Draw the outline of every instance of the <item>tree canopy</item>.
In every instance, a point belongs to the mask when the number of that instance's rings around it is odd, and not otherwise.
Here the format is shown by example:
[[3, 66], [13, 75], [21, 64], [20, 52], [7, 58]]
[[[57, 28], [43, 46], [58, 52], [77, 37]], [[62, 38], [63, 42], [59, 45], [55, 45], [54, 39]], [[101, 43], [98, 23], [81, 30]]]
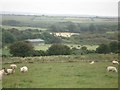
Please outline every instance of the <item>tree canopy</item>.
[[48, 49], [47, 53], [48, 51], [48, 55], [69, 55], [71, 52], [70, 48], [68, 46], [60, 44], [54, 44]]
[[33, 51], [33, 47], [31, 43], [29, 43], [22, 41], [18, 41], [20, 42], [16, 42], [12, 44], [9, 48], [10, 49], [10, 53], [14, 56], [19, 56], [23, 57], [27, 56], [31, 56], [31, 55]]
[[110, 49], [108, 45], [106, 44], [101, 44], [101, 46], [100, 44], [98, 48], [96, 48], [96, 52], [101, 54], [103, 54], [101, 53], [106, 54], [110, 52]]
[[118, 50], [118, 42], [114, 41], [115, 42], [111, 42], [109, 45], [110, 47], [110, 51], [113, 53], [116, 53]]
[[43, 32], [40, 37], [44, 40], [45, 40], [45, 43], [50, 44], [57, 43], [61, 43], [62, 41], [62, 39], [61, 38], [49, 33], [50, 32]]
[[4, 43], [8, 43], [6, 44], [11, 43], [12, 43], [16, 41], [16, 38], [11, 32], [5, 31], [2, 33], [2, 42]]

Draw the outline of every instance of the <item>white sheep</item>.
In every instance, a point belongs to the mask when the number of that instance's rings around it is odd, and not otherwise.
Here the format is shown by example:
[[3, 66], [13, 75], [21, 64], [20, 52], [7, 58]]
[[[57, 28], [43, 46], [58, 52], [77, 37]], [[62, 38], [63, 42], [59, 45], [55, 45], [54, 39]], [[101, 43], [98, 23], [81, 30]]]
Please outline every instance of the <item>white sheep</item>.
[[11, 64], [10, 67], [12, 69], [16, 69], [17, 67], [17, 65], [15, 64]]
[[26, 66], [24, 66], [20, 68], [20, 72], [24, 72], [22, 73], [27, 72], [28, 72], [28, 67]]
[[112, 63], [114, 64], [118, 64], [119, 66], [119, 62], [115, 60], [113, 60]]
[[118, 72], [116, 67], [112, 66], [108, 66], [107, 69], [108, 72], [112, 71], [113, 72]]
[[93, 61], [91, 62], [90, 63], [90, 64], [94, 64], [96, 62]]
[[15, 73], [15, 69], [6, 69], [7, 71], [7, 75]]
[[5, 68], [4, 67], [1, 71], [0, 69], [0, 82], [2, 79], [3, 75], [7, 74], [7, 72]]

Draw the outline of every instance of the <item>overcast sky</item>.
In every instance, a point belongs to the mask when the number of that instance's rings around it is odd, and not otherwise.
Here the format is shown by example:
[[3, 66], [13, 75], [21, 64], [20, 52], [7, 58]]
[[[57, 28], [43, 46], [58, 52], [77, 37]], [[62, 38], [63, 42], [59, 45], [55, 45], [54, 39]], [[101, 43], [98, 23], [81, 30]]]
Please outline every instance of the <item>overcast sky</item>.
[[120, 0], [0, 0], [0, 3], [2, 7], [1, 6], [0, 11], [4, 11], [17, 12], [24, 12], [28, 13], [28, 12], [32, 13], [47, 14], [64, 14], [81, 15], [90, 15], [107, 16], [118, 16], [118, 1]]

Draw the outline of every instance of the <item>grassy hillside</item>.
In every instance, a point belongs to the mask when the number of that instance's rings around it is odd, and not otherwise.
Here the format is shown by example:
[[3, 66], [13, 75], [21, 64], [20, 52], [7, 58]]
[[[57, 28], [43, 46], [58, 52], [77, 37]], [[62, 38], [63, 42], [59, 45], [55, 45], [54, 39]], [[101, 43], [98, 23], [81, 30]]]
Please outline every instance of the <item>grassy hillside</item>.
[[[15, 57], [17, 58], [4, 58], [3, 61], [5, 61], [3, 65], [3, 67], [4, 67], [8, 68], [10, 64], [5, 64], [6, 60], [8, 62], [16, 60], [17, 61], [21, 61], [22, 59], [22, 62], [17, 64], [18, 67], [15, 73], [12, 75], [5, 76], [3, 79], [3, 87], [6, 88], [117, 88], [118, 86], [118, 73], [114, 72], [108, 72], [107, 73], [106, 68], [108, 65], [112, 65], [111, 60], [117, 58], [116, 55], [92, 55], [90, 56], [65, 56], [39, 57], [29, 57], [25, 59], [25, 61], [21, 58]], [[29, 68], [29, 69], [28, 73], [20, 73], [19, 68], [25, 65]], [[99, 61], [92, 65], [88, 64], [90, 63], [89, 61], [95, 60], [96, 61], [98, 60], [99, 58]], [[14, 81], [12, 84], [11, 81]], [[116, 65], [115, 65], [116, 67], [118, 66]], [[94, 59], [93, 58], [94, 56]], [[106, 60], [108, 61], [105, 61]], [[32, 62], [34, 63], [31, 63]]]

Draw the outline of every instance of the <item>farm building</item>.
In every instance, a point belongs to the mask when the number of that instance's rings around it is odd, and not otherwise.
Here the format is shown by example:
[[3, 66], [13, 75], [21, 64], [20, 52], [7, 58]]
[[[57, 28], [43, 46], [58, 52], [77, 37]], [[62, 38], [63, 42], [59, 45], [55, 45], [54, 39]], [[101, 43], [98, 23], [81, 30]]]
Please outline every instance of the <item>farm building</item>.
[[34, 45], [44, 45], [45, 43], [46, 42], [42, 39], [26, 39], [28, 40], [24, 40], [31, 43]]

